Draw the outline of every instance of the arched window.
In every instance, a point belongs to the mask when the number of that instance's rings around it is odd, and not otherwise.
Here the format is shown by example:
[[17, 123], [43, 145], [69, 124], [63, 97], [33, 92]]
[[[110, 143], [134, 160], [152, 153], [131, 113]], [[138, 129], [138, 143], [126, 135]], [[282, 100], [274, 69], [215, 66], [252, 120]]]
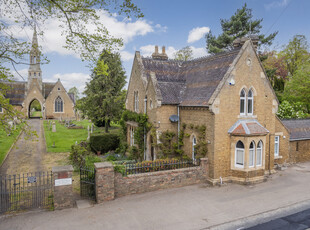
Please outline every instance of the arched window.
[[194, 136], [193, 135], [192, 148], [192, 159], [195, 159], [196, 155], [196, 147], [195, 147], [197, 143], [196, 137]]
[[248, 93], [247, 104], [247, 111], [248, 115], [253, 115], [253, 92], [251, 88]]
[[238, 167], [242, 167], [243, 169], [244, 165], [244, 144], [240, 141], [238, 141], [236, 145], [235, 156], [235, 166]]
[[262, 166], [262, 159], [263, 145], [262, 141], [259, 141], [257, 146], [256, 161], [256, 166]]
[[55, 101], [55, 112], [63, 112], [63, 100], [58, 96]]
[[245, 103], [246, 98], [246, 94], [244, 89], [243, 88], [240, 94], [240, 113], [241, 115], [245, 115], [246, 112], [245, 107], [246, 106]]
[[253, 140], [250, 144], [249, 153], [249, 167], [254, 167], [255, 153], [255, 144]]

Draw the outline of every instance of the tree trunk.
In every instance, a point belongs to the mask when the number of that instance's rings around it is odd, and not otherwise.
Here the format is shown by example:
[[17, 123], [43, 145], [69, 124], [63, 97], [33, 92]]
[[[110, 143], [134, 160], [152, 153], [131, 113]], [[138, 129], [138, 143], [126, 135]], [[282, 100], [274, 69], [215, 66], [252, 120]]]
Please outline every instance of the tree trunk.
[[109, 133], [109, 129], [108, 131], [109, 126], [108, 122], [109, 120], [107, 117], [105, 120], [105, 132], [108, 133]]

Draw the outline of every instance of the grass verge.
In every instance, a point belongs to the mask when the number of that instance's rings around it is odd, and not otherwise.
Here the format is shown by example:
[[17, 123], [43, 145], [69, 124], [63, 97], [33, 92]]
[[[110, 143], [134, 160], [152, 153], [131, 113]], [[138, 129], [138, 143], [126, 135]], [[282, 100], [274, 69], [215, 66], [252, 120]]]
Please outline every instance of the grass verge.
[[21, 131], [21, 127], [19, 126], [17, 126], [15, 131], [9, 136], [7, 136], [6, 132], [2, 130], [0, 130], [0, 165], [1, 165], [5, 158], [7, 153], [11, 147], [14, 143], [16, 139], [20, 133]]

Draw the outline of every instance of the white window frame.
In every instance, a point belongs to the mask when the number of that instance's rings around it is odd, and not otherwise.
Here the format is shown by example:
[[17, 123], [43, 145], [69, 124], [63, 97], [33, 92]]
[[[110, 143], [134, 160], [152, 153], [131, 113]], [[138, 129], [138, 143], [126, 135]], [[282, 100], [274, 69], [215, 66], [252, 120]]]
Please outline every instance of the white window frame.
[[274, 152], [274, 156], [277, 157], [279, 156], [279, 152], [280, 140], [280, 136], [275, 136], [275, 141], [274, 148], [275, 146]]
[[[244, 168], [244, 164], [245, 158], [244, 160], [245, 156], [245, 149], [243, 148], [237, 148], [237, 145], [239, 141], [236, 143], [235, 150], [235, 167], [240, 168]], [[243, 160], [242, 164], [237, 164], [237, 154], [238, 150], [241, 151], [242, 151], [242, 160]], [[244, 146], [243, 142], [241, 141], [240, 141], [243, 145]]]
[[[245, 90], [244, 87], [241, 91], [239, 96], [240, 96], [240, 108], [239, 106], [240, 115], [246, 115], [247, 110], [247, 106], [246, 95], [247, 95]], [[243, 101], [244, 106], [244, 110], [242, 113], [241, 108], [241, 103]], [[244, 94], [244, 98], [242, 95], [241, 97], [242, 91]]]
[[197, 140], [195, 136], [193, 136], [192, 147], [192, 157], [193, 161], [195, 158], [195, 154], [196, 156], [195, 151], [196, 150], [195, 147], [197, 144]]
[[135, 134], [134, 128], [131, 126], [130, 129], [130, 146], [134, 146], [135, 144], [134, 134]]
[[[255, 166], [255, 155], [256, 157], [255, 150], [255, 143], [253, 140], [250, 145], [250, 147], [252, 143], [253, 147], [254, 148], [249, 148], [249, 168], [251, 168]], [[250, 164], [250, 159], [252, 155], [252, 164]]]
[[[250, 89], [247, 95], [247, 115], [253, 115], [254, 107], [254, 102], [253, 91], [254, 90]], [[248, 109], [250, 108], [249, 103], [251, 103], [251, 109], [252, 109], [249, 113]], [[248, 95], [251, 93], [251, 96]]]
[[[263, 150], [263, 142], [260, 140], [257, 145], [256, 154], [256, 166], [262, 166], [262, 162]], [[260, 152], [260, 159], [258, 153]], [[260, 164], [257, 163], [260, 161]]]

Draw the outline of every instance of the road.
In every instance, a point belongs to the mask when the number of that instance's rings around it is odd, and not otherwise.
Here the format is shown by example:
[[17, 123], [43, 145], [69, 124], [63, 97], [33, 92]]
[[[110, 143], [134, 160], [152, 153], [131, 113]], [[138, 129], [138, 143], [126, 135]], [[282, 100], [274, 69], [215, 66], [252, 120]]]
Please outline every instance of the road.
[[6, 159], [2, 165], [0, 169], [0, 174], [7, 174], [11, 175], [15, 174], [31, 172], [35, 172], [44, 170], [44, 166], [42, 164], [42, 159], [44, 154], [46, 153], [45, 148], [45, 140], [43, 134], [43, 121], [39, 119], [31, 119], [27, 121], [32, 130], [36, 131], [38, 137], [34, 136], [27, 139], [25, 134], [23, 132], [16, 143], [15, 147], [11, 150]]

